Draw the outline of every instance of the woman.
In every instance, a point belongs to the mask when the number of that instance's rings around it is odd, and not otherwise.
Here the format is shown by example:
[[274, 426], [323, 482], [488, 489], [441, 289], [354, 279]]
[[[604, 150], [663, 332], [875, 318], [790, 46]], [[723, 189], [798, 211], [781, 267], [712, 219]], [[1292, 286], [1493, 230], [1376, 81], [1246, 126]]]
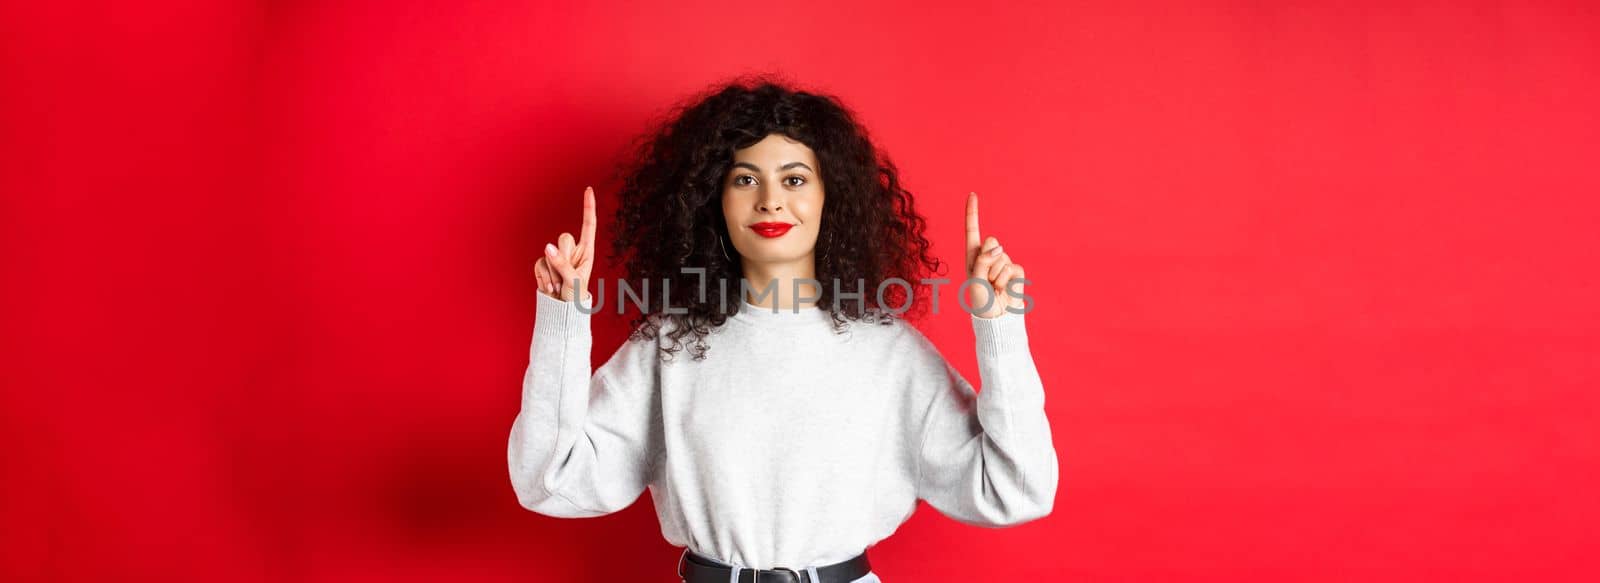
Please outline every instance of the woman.
[[[1010, 260], [995, 237], [979, 238], [976, 194], [967, 198], [966, 292], [983, 388], [981, 396], [902, 315], [920, 313], [937, 289], [923, 284], [923, 277], [942, 269], [923, 234], [924, 224], [891, 164], [837, 99], [763, 81], [731, 84], [682, 106], [645, 140], [625, 171], [612, 257], [625, 259], [628, 300], [643, 305], [627, 342], [591, 375], [590, 313], [604, 308], [605, 285], [598, 299], [587, 291], [594, 263], [595, 209], [593, 188], [585, 190], [580, 237], [563, 232], [534, 266], [540, 290], [520, 413], [513, 423], [508, 450], [510, 476], [522, 506], [556, 517], [593, 517], [619, 511], [649, 489], [666, 540], [685, 549], [677, 568], [683, 581], [877, 582], [864, 553], [910, 517], [919, 498], [956, 521], [991, 528], [1045, 517], [1052, 509], [1059, 469], [1044, 408], [1044, 392], [1027, 344], [1022, 267]], [[693, 359], [674, 358], [687, 347]]]

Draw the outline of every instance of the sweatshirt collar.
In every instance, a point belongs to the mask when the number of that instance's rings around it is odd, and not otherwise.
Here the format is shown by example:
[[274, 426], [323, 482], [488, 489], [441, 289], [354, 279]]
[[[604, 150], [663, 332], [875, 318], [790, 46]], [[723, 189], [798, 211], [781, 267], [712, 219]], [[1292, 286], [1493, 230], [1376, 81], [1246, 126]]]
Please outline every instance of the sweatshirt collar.
[[790, 326], [822, 323], [831, 321], [831, 313], [823, 308], [820, 302], [808, 307], [774, 308], [757, 306], [749, 303], [741, 298], [739, 311], [731, 317], [748, 323], [765, 326], [772, 325]]

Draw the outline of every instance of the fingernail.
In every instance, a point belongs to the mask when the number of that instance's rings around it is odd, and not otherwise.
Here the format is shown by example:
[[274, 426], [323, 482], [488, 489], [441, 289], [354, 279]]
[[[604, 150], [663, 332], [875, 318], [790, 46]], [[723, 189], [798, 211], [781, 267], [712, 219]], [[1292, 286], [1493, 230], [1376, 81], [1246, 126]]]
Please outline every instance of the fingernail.
[[556, 247], [552, 244], [548, 243], [545, 248], [546, 253], [553, 256], [556, 255], [557, 251]]

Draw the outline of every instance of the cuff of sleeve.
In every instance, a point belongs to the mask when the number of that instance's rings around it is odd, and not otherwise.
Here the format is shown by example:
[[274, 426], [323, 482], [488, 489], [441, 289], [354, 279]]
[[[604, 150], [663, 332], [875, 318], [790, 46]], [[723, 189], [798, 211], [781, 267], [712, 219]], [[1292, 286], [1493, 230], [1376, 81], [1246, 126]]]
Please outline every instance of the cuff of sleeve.
[[1026, 353], [1028, 349], [1028, 340], [1025, 324], [1025, 314], [1006, 312], [994, 318], [985, 318], [975, 315], [970, 315], [976, 339], [976, 345], [979, 355], [997, 355], [1019, 353]]
[[[590, 314], [580, 310], [577, 302], [560, 300], [543, 293], [536, 293], [537, 299], [535, 328], [537, 332], [563, 338], [578, 333], [588, 333]], [[585, 304], [585, 309], [589, 308], [589, 304]]]

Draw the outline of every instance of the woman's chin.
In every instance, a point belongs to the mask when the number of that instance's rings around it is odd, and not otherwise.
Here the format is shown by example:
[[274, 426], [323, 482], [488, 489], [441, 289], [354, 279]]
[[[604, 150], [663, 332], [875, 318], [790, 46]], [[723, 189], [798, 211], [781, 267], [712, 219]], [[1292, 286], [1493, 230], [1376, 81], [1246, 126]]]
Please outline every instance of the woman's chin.
[[753, 253], [742, 253], [745, 263], [751, 265], [771, 266], [791, 264], [809, 260], [810, 256], [808, 253], [769, 249], [758, 249]]

